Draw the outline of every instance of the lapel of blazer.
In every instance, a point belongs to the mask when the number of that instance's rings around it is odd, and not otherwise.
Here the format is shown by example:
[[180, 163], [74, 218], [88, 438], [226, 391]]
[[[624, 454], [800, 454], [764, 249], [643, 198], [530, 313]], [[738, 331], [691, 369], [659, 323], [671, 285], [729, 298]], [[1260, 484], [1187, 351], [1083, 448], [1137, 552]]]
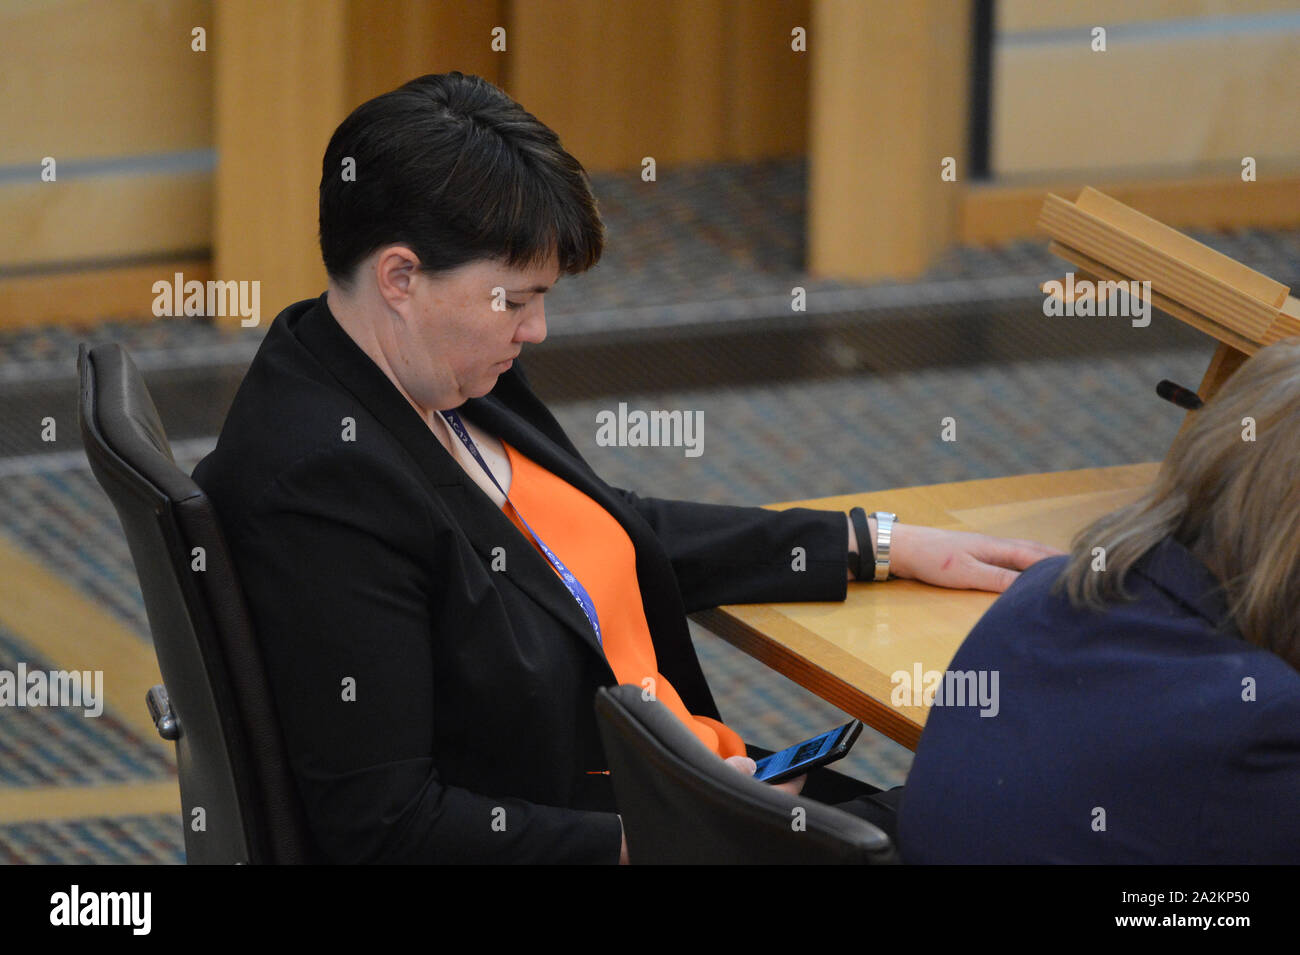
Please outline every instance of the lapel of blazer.
[[[385, 375], [332, 317], [323, 296], [300, 318], [293, 333], [326, 368], [405, 448], [439, 498], [452, 509], [457, 523], [481, 557], [490, 565], [496, 548], [505, 540], [513, 540], [521, 534], [511, 521], [453, 459], [427, 425]], [[547, 561], [530, 543], [512, 551], [516, 556], [507, 563], [506, 575], [565, 625], [606, 663], [605, 655], [583, 611]], [[549, 442], [507, 410], [486, 398], [469, 401], [461, 410], [471, 420], [508, 441], [542, 465], [570, 481], [570, 477], [551, 465], [560, 463], [561, 455], [547, 447]]]
[[543, 429], [551, 422], [537, 420], [519, 412], [508, 403], [512, 386], [516, 389], [523, 383], [517, 378], [508, 382], [505, 377], [517, 374], [512, 367], [488, 396], [468, 401], [460, 411], [470, 420], [485, 430], [505, 440], [539, 465], [590, 497], [618, 520], [636, 546], [640, 528], [629, 526], [625, 520], [628, 505], [609, 489], [575, 453], [559, 443], [561, 432], [555, 422], [556, 438]]
[[502, 438], [535, 462], [588, 496], [618, 521], [631, 540], [636, 555], [639, 582], [643, 590], [661, 585], [658, 565], [643, 565], [642, 558], [655, 546], [650, 529], [629, 505], [592, 471], [543, 402], [538, 398], [519, 371], [517, 360], [515, 366], [501, 376], [496, 387], [486, 396], [468, 401], [460, 410], [463, 415], [485, 430]]

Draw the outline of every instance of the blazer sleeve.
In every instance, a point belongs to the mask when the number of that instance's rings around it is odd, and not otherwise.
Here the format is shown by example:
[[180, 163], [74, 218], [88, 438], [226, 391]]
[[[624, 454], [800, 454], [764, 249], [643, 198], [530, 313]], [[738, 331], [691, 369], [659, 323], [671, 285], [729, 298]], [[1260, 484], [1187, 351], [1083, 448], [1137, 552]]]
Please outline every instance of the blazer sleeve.
[[641, 497], [632, 491], [614, 489], [649, 524], [670, 557], [688, 613], [724, 604], [812, 601], [842, 601], [847, 595], [848, 528], [844, 513], [800, 508], [777, 511], [762, 508], [707, 504]]
[[[649, 525], [670, 557], [687, 613], [724, 604], [811, 601], [842, 601], [847, 595], [848, 526], [844, 513], [800, 508], [781, 511], [640, 497], [635, 492], [606, 485], [626, 502]], [[501, 380], [514, 407], [599, 479], [555, 418], [532, 389], [521, 362], [517, 362]]]
[[[231, 547], [252, 609], [287, 749], [313, 833], [326, 857], [336, 862], [618, 862], [622, 826], [615, 814], [532, 804], [519, 799], [469, 791], [442, 782], [434, 754], [433, 662], [430, 601], [454, 599], [451, 531], [412, 478], [393, 466], [379, 466], [363, 452], [330, 448], [309, 455], [284, 471], [264, 492], [231, 535]], [[502, 832], [485, 825], [499, 806], [509, 823]]]

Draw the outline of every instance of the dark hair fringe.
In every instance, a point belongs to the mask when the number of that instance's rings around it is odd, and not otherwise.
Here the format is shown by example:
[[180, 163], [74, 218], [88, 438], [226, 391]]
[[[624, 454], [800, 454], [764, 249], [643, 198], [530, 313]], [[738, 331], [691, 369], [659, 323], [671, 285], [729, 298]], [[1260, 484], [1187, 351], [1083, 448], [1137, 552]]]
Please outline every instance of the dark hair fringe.
[[[518, 268], [537, 266], [555, 255], [561, 274], [579, 274], [596, 265], [603, 251], [604, 229], [585, 168], [563, 148], [557, 135], [493, 85], [480, 77], [455, 72], [423, 76], [358, 106], [336, 129], [323, 157], [320, 190], [320, 245], [327, 272], [338, 284], [349, 285], [361, 260], [389, 243], [408, 243], [426, 272], [440, 273], [476, 260], [491, 259]], [[343, 163], [350, 158], [355, 162], [356, 181], [343, 181]]]

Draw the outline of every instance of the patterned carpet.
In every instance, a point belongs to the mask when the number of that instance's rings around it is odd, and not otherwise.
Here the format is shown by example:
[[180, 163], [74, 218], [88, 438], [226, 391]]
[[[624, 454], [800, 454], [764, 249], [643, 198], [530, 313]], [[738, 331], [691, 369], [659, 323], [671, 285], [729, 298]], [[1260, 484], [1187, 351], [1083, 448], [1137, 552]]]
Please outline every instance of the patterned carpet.
[[[591, 275], [562, 281], [546, 300], [555, 349], [624, 336], [623, 362], [644, 358], [636, 336], [652, 333], [688, 348], [699, 325], [714, 328], [704, 366], [747, 365], [777, 320], [790, 320], [789, 289], [799, 283], [845, 326], [906, 328], [878, 362], [837, 355], [821, 370], [727, 375], [728, 388], [645, 372], [676, 384], [553, 402], [556, 415], [597, 471], [612, 483], [654, 496], [752, 504], [919, 484], [1144, 461], [1161, 458], [1182, 418], [1153, 394], [1156, 380], [1197, 384], [1212, 349], [1159, 315], [1148, 330], [1090, 350], [1091, 326], [1054, 330], [1064, 343], [1047, 354], [1030, 331], [1043, 327], [1034, 282], [1065, 271], [1040, 242], [953, 251], [920, 282], [864, 286], [816, 281], [801, 273], [804, 170], [800, 162], [696, 167], [648, 188], [635, 177], [599, 177], [596, 186], [609, 227], [609, 252]], [[121, 341], [146, 371], [186, 471], [206, 452], [256, 338], [230, 338], [196, 319], [141, 324], [113, 323], [86, 330], [52, 328], [0, 336], [0, 536], [36, 565], [53, 573], [148, 648], [150, 639], [134, 570], [116, 516], [84, 464], [75, 431], [75, 354], [78, 341]], [[0, 715], [0, 787], [87, 786], [173, 778], [175, 761], [160, 742], [139, 737], [121, 715], [142, 700], [116, 700], [109, 690], [110, 707], [100, 719], [58, 709], [9, 710]], [[0, 859], [12, 862], [182, 862], [181, 818], [167, 814], [109, 814], [67, 821], [29, 820], [0, 825]], [[783, 746], [843, 720], [837, 711], [696, 627], [697, 646], [724, 717], [749, 740], [769, 747]], [[705, 454], [689, 459], [680, 448], [597, 447], [596, 414], [622, 401], [631, 408], [703, 411]], [[1300, 271], [1300, 231], [1206, 236], [1207, 241], [1285, 282]], [[880, 787], [903, 782], [911, 754], [878, 734], [867, 732], [842, 768]], [[53, 666], [22, 634], [0, 629], [0, 668]], [[45, 413], [59, 420], [59, 441], [43, 447], [33, 435]], [[940, 441], [941, 418], [956, 419], [957, 441]], [[950, 319], [963, 303], [980, 305], [967, 325]], [[905, 350], [913, 354], [892, 371], [888, 358]], [[1000, 329], [1026, 328], [1023, 344]], [[992, 345], [980, 339], [991, 327], [999, 330]]]
[[[40, 706], [13, 710], [0, 723], [0, 786], [79, 786], [174, 777], [174, 764], [163, 756], [163, 749], [139, 738], [111, 712], [87, 716], [85, 708]], [[28, 671], [55, 669], [54, 664], [31, 647], [0, 630], [0, 670], [16, 672], [20, 660]]]
[[180, 818], [167, 815], [150, 815], [40, 822], [0, 826], [0, 862], [32, 864], [129, 864], [160, 863], [183, 864], [185, 860], [184, 842]]

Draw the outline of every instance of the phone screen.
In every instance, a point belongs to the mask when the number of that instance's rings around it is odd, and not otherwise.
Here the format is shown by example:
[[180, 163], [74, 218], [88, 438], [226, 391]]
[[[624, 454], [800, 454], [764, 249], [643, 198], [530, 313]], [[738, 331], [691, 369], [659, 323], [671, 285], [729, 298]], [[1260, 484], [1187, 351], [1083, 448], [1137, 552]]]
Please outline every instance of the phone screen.
[[854, 741], [861, 724], [855, 720], [757, 761], [757, 770], [753, 778], [764, 781], [773, 780], [777, 777], [792, 778], [807, 770], [839, 758], [847, 753], [848, 747], [845, 743]]

